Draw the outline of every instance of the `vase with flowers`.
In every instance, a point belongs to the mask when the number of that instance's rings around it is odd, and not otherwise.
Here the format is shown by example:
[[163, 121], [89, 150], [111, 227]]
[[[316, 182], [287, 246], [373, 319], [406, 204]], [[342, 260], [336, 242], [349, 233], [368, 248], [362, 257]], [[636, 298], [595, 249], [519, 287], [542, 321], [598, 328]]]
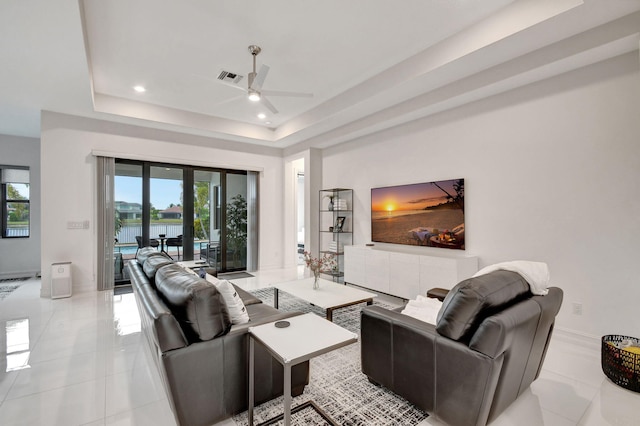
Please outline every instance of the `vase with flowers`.
[[314, 257], [310, 252], [306, 251], [303, 254], [305, 263], [307, 267], [311, 270], [314, 278], [313, 289], [319, 289], [319, 279], [320, 273], [325, 272], [330, 272], [335, 270], [337, 266], [336, 260], [333, 254], [329, 253], [325, 253], [322, 257]]

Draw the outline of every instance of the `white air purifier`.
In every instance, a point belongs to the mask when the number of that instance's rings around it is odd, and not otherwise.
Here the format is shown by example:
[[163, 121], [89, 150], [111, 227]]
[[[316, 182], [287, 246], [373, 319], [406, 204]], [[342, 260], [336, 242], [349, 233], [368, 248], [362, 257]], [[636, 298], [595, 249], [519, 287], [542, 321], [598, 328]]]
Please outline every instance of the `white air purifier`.
[[71, 262], [60, 262], [51, 264], [51, 298], [54, 299], [68, 297], [72, 296]]

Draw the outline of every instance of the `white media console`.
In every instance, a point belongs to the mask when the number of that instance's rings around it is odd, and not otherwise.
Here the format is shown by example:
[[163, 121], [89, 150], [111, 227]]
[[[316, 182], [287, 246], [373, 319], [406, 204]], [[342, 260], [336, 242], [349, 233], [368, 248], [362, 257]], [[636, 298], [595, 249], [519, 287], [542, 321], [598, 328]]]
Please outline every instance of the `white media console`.
[[344, 282], [353, 284], [391, 295], [407, 299], [414, 299], [418, 294], [425, 295], [429, 289], [437, 287], [450, 289], [459, 282], [472, 276], [478, 269], [478, 258], [474, 256], [464, 256], [424, 254], [416, 254], [360, 245], [345, 246]]

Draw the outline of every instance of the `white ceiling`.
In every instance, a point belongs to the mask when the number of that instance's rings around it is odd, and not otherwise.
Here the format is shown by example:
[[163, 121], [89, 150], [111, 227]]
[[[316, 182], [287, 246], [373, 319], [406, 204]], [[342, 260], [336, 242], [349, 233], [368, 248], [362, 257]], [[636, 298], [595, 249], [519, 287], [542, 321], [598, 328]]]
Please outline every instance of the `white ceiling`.
[[[39, 111], [46, 110], [280, 148], [300, 144], [322, 148], [638, 49], [640, 26], [640, 0], [406, 0], [399, 2], [380, 0], [270, 0], [177, 1], [167, 0], [32, 0], [0, 3], [0, 53], [4, 63], [0, 70], [0, 133], [39, 137]], [[220, 69], [244, 75], [243, 89], [253, 62], [247, 47], [253, 43], [262, 47], [256, 63], [271, 67], [263, 89], [314, 93], [313, 98], [269, 97], [279, 111], [278, 115], [247, 99], [244, 92], [216, 80]], [[140, 94], [132, 90], [134, 85], [145, 85], [147, 92]], [[257, 117], [258, 111], [268, 114], [264, 120]]]

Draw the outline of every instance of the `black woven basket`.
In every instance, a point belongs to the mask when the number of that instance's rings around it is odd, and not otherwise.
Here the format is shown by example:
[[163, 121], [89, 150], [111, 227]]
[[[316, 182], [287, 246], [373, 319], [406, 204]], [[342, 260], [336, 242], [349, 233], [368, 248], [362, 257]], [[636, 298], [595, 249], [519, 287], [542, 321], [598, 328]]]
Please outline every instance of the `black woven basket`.
[[631, 341], [634, 346], [640, 346], [640, 340], [633, 337], [617, 335], [606, 335], [602, 337], [602, 350], [601, 363], [604, 374], [616, 384], [629, 390], [636, 392], [640, 392], [640, 355], [614, 346], [625, 340]]

